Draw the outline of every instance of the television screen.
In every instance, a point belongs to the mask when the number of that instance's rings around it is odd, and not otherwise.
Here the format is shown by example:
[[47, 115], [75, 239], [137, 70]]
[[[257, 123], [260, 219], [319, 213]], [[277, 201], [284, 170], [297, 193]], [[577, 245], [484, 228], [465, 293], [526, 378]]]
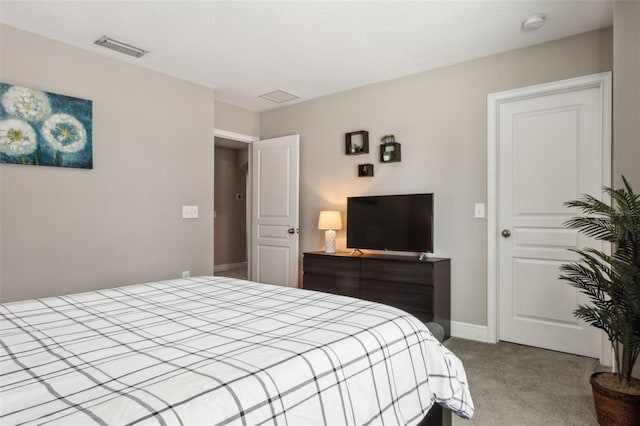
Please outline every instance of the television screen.
[[433, 252], [433, 194], [411, 194], [402, 195], [349, 197], [347, 201], [347, 247], [355, 249], [371, 249], [418, 252]]

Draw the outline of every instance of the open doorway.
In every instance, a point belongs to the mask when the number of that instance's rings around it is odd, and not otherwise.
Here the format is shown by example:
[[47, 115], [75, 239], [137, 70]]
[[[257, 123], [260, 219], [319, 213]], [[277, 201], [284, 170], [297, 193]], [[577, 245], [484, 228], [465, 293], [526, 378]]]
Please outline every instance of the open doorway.
[[248, 203], [249, 195], [248, 190], [249, 150], [250, 144], [244, 142], [216, 136], [215, 141], [214, 190], [214, 274], [218, 276], [224, 276], [242, 279], [247, 279], [249, 254], [248, 245]]

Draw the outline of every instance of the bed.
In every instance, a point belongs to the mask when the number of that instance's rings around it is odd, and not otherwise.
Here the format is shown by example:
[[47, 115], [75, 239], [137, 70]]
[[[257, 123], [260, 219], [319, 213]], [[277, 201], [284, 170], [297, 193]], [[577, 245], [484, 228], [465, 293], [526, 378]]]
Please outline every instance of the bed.
[[419, 424], [436, 403], [467, 419], [473, 414], [473, 405], [462, 364], [457, 357], [440, 344], [416, 318], [393, 307], [342, 296], [221, 277], [202, 277], [149, 283], [58, 297], [0, 304], [0, 423], [4, 426], [13, 424], [188, 425], [307, 425]]

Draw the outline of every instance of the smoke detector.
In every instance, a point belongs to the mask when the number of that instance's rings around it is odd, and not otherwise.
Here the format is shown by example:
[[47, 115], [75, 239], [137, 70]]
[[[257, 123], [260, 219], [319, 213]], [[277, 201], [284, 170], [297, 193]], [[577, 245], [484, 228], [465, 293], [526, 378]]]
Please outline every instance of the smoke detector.
[[534, 31], [539, 29], [545, 24], [546, 18], [545, 14], [535, 14], [529, 16], [522, 21], [521, 30], [527, 32]]

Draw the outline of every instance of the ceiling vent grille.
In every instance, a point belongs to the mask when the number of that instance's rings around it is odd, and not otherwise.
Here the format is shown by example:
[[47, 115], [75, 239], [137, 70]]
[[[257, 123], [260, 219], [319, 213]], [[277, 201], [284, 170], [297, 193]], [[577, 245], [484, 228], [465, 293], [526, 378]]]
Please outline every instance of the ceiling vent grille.
[[144, 50], [120, 41], [104, 36], [94, 42], [97, 45], [114, 50], [118, 52], [132, 56], [138, 58], [150, 52]]
[[293, 94], [279, 89], [259, 96], [262, 98], [270, 101], [276, 103], [281, 103], [290, 101], [299, 98], [299, 96]]

